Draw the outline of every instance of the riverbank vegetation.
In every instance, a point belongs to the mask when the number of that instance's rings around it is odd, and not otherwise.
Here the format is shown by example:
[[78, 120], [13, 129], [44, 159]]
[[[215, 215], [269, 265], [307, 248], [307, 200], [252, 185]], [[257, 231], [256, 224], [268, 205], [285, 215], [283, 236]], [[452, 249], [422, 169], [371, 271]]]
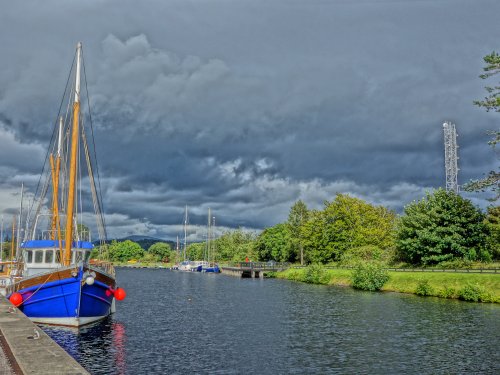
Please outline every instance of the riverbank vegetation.
[[[378, 289], [373, 287], [377, 284], [361, 282], [359, 289], [370, 290], [379, 290], [387, 292], [396, 292], [455, 299], [477, 302], [491, 302], [500, 303], [500, 274], [432, 272], [416, 272], [386, 271], [387, 281]], [[320, 270], [316, 264], [314, 271], [309, 270], [310, 266], [302, 268], [292, 268], [274, 275], [278, 278], [309, 283], [328, 285], [347, 286], [355, 287], [353, 269], [332, 269], [324, 268]], [[315, 274], [315, 278], [310, 277], [311, 273]]]

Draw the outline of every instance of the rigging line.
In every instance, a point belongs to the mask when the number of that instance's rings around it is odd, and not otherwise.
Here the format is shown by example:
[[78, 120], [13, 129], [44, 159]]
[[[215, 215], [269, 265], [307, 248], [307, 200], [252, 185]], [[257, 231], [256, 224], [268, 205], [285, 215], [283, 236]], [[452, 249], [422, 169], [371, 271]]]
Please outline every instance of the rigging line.
[[102, 216], [99, 211], [97, 191], [96, 192], [95, 180], [93, 176], [92, 166], [90, 160], [90, 155], [88, 147], [88, 144], [85, 132], [82, 129], [82, 136], [85, 153], [85, 155], [87, 162], [87, 166], [89, 174], [90, 184], [92, 194], [94, 210], [96, 214], [96, 222], [100, 240], [101, 242], [105, 235], [105, 229], [102, 220]]
[[[61, 110], [67, 90], [76, 57], [76, 52], [75, 52], [65, 87], [65, 88], [60, 104], [54, 127], [49, 145], [52, 144], [56, 132], [58, 119], [61, 112]], [[46, 154], [45, 159], [37, 186], [33, 199], [29, 207], [27, 215], [30, 217], [31, 212], [35, 203], [35, 199], [39, 190], [40, 184], [50, 152], [50, 147], [49, 147]]]
[[102, 195], [102, 190], [100, 180], [100, 175], [97, 160], [95, 141], [93, 128], [92, 113], [91, 109], [86, 75], [85, 60], [83, 54], [83, 48], [82, 50], [81, 57], [83, 69], [86, 95], [88, 104], [88, 109], [90, 125], [94, 155], [95, 164], [96, 168], [98, 185], [98, 203], [102, 217], [102, 219], [104, 226], [105, 237], [104, 240], [107, 240], [107, 236], [105, 224], [104, 208], [103, 204]]

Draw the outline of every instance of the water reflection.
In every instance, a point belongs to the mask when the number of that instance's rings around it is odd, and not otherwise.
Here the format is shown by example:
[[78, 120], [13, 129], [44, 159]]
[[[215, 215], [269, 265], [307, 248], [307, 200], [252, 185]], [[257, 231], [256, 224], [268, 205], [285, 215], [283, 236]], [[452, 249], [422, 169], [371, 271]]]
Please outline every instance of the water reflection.
[[58, 343], [73, 357], [88, 370], [93, 374], [127, 374], [127, 370], [125, 357], [126, 343], [126, 332], [124, 323], [115, 321], [113, 315], [103, 320], [78, 329], [77, 328], [46, 326], [41, 326], [46, 333], [54, 340]]

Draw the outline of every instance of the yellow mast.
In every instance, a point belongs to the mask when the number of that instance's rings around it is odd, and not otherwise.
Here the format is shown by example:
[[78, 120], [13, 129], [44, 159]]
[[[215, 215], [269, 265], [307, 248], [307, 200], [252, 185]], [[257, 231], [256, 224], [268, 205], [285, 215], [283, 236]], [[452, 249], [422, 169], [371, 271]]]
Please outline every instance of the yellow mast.
[[77, 168], [77, 155], [79, 140], [79, 126], [80, 104], [80, 75], [81, 45], [80, 41], [77, 45], [77, 64], [76, 71], [75, 94], [73, 109], [73, 117], [71, 135], [71, 149], [69, 169], [69, 181], [67, 205], [67, 215], [65, 239], [65, 247], [63, 265], [68, 266], [71, 261], [71, 251], [73, 239], [73, 223], [75, 200]]
[[59, 197], [58, 195], [59, 189], [60, 166], [62, 143], [63, 121], [63, 117], [60, 117], [59, 122], [59, 127], [58, 144], [57, 155], [54, 166], [54, 158], [52, 154], [50, 156], [50, 162], [52, 179], [53, 193], [52, 211], [51, 232], [51, 239], [53, 240], [57, 239], [59, 242], [60, 259], [63, 259], [63, 254], [61, 234], [60, 228], [59, 207]]

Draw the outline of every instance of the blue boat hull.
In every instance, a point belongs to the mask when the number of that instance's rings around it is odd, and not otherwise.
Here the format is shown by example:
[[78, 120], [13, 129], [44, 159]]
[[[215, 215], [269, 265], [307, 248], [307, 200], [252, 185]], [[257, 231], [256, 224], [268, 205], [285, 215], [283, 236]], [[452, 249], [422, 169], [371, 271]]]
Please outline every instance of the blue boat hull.
[[208, 267], [202, 268], [202, 272], [209, 273], [220, 273], [220, 270], [218, 266], [214, 266], [212, 267]]
[[83, 279], [83, 269], [80, 269], [76, 277], [72, 276], [58, 280], [32, 286], [16, 291], [23, 296], [23, 303], [18, 307], [22, 312], [32, 320], [39, 323], [75, 326], [79, 326], [90, 323], [104, 318], [112, 312], [114, 297], [112, 291], [115, 285], [108, 285], [96, 279], [92, 285], [87, 285]]

